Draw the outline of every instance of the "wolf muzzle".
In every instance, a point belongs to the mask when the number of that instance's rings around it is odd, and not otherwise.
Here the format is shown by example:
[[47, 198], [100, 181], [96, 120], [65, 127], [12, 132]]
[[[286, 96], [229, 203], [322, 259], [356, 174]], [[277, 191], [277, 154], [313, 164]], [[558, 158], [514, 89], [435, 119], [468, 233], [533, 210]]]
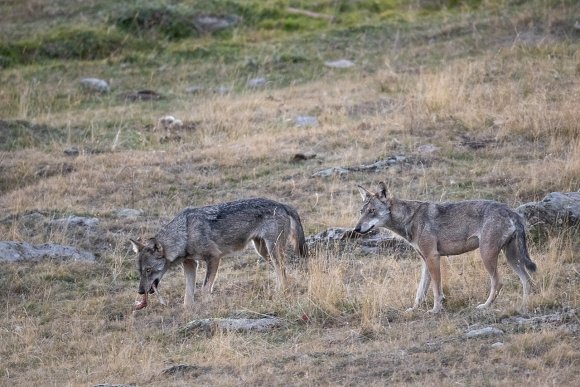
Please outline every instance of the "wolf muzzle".
[[[154, 288], [157, 288], [159, 283], [159, 279], [155, 279], [152, 284], [147, 293], [152, 294], [155, 292]], [[142, 287], [140, 287], [138, 291], [138, 294], [144, 294], [146, 293], [144, 288]]]
[[360, 226], [355, 227], [353, 231], [360, 234], [366, 234], [368, 233], [376, 227], [373, 224], [370, 228], [365, 231], [362, 231]]

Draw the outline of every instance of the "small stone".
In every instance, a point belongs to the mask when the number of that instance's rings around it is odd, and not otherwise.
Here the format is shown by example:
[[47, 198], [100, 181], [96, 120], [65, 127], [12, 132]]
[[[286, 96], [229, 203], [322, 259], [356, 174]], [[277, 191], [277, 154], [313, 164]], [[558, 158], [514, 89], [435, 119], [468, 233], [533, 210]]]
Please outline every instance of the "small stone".
[[56, 219], [50, 222], [53, 225], [65, 227], [84, 227], [91, 228], [97, 226], [99, 223], [99, 218], [94, 218], [82, 217], [74, 215], [68, 216], [70, 217]]
[[186, 93], [191, 94], [198, 94], [204, 91], [205, 89], [204, 87], [197, 85], [194, 85], [187, 87], [185, 90]]
[[426, 144], [418, 147], [417, 150], [418, 153], [427, 154], [431, 154], [436, 152], [440, 149], [432, 144]]
[[471, 338], [478, 337], [482, 337], [496, 335], [500, 335], [504, 333], [503, 331], [497, 328], [493, 327], [487, 327], [483, 328], [469, 331], [466, 333], [466, 337]]
[[264, 77], [257, 77], [259, 78], [255, 78], [248, 80], [247, 85], [248, 87], [253, 88], [257, 88], [265, 86], [267, 82], [267, 79]]
[[334, 68], [338, 68], [343, 69], [352, 67], [356, 64], [355, 63], [349, 60], [345, 59], [339, 59], [341, 60], [332, 61], [328, 61], [324, 63], [326, 67]]
[[222, 96], [229, 94], [232, 90], [231, 87], [223, 85], [213, 89], [214, 92]]
[[319, 124], [316, 117], [312, 116], [297, 116], [294, 120], [294, 124], [299, 127], [315, 126]]
[[237, 24], [239, 19], [236, 15], [217, 16], [207, 15], [200, 15], [195, 20], [195, 24], [198, 30], [204, 32], [209, 33], [229, 28]]
[[144, 213], [140, 210], [128, 208], [124, 208], [117, 211], [116, 216], [119, 218], [135, 218], [139, 217]]
[[64, 150], [64, 154], [68, 156], [75, 157], [79, 155], [80, 153], [79, 149], [75, 147], [69, 147]]
[[105, 80], [94, 78], [84, 78], [80, 80], [81, 85], [87, 89], [103, 93], [107, 93], [111, 91], [111, 89], [109, 85]]

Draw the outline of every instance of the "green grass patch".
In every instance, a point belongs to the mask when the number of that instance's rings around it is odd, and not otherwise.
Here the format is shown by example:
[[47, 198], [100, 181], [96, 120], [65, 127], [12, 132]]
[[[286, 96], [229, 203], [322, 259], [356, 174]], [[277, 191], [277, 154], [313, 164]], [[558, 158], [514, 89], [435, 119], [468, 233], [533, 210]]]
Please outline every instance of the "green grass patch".
[[[28, 39], [15, 42], [0, 42], [0, 67], [6, 67], [19, 64], [30, 64], [54, 59], [69, 60], [91, 60], [102, 59], [117, 54], [124, 48], [135, 42], [129, 39], [118, 31], [109, 29], [107, 30], [81, 26], [62, 26], [55, 29]], [[132, 48], [138, 48], [135, 44]]]
[[51, 127], [47, 125], [35, 124], [26, 121], [16, 120], [12, 121], [4, 120], [0, 120], [0, 150], [5, 151], [42, 146], [67, 137], [63, 129]]

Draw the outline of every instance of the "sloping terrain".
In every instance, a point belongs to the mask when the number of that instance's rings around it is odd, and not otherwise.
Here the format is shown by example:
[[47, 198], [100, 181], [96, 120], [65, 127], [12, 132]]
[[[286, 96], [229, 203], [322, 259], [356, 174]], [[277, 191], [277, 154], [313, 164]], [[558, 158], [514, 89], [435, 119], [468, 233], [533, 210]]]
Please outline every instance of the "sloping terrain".
[[[580, 8], [574, 1], [321, 1], [314, 3], [292, 1], [145, 2], [12, 0], [0, 4], [0, 240], [69, 245], [96, 253], [96, 262], [0, 263], [0, 299], [4, 306], [0, 328], [0, 385], [383, 385], [574, 385], [579, 377], [579, 230], [566, 228], [528, 238], [531, 255], [539, 268], [534, 277], [536, 289], [527, 312], [521, 311], [521, 283], [501, 255], [499, 269], [505, 286], [491, 310], [474, 309], [487, 295], [489, 280], [477, 252], [441, 259], [446, 298], [442, 315], [427, 315], [433, 297], [419, 310], [408, 314], [421, 273], [418, 255], [386, 250], [379, 255], [331, 244], [313, 249], [307, 265], [289, 263], [290, 288], [283, 295], [274, 291], [274, 271], [250, 249], [223, 261], [213, 295], [197, 293], [194, 310], [182, 310], [184, 279], [180, 269], [170, 271], [160, 284], [166, 307], [152, 295], [148, 308], [133, 313], [139, 279], [128, 237], [151, 237], [181, 209], [260, 195], [290, 204], [299, 211], [307, 236], [332, 227], [354, 227], [361, 204], [357, 184], [373, 190], [384, 180], [396, 196], [409, 199], [440, 201], [480, 198], [497, 200], [515, 207], [555, 191], [577, 191], [580, 187], [580, 32], [575, 25]], [[266, 332], [205, 331], [183, 332], [181, 328], [192, 319], [222, 317], [278, 316], [286, 324]], [[99, 219], [89, 225], [65, 225], [54, 221], [73, 215]], [[105, 80], [111, 90], [102, 92], [80, 82], [84, 77]], [[496, 327], [489, 336], [466, 337], [469, 330]], [[183, 123], [166, 129], [159, 120], [169, 114]]]

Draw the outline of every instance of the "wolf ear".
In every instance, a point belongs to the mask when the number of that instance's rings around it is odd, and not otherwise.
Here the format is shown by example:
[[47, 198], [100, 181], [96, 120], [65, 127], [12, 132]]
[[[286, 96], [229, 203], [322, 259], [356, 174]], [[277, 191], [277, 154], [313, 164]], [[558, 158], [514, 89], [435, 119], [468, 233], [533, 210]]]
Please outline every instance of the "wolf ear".
[[158, 252], [159, 252], [162, 257], [164, 256], [164, 249], [162, 245], [157, 241], [154, 241], [153, 249]]
[[381, 181], [379, 184], [380, 191], [378, 194], [380, 199], [381, 198], [385, 198], [392, 199], [393, 197], [392, 193], [390, 192], [385, 183]]
[[357, 185], [359, 192], [363, 201], [367, 199], [369, 197], [373, 195], [367, 190], [361, 186], [359, 185]]
[[145, 245], [144, 245], [137, 240], [134, 240], [130, 238], [129, 241], [131, 242], [133, 250], [136, 253], [138, 253], [145, 248]]

